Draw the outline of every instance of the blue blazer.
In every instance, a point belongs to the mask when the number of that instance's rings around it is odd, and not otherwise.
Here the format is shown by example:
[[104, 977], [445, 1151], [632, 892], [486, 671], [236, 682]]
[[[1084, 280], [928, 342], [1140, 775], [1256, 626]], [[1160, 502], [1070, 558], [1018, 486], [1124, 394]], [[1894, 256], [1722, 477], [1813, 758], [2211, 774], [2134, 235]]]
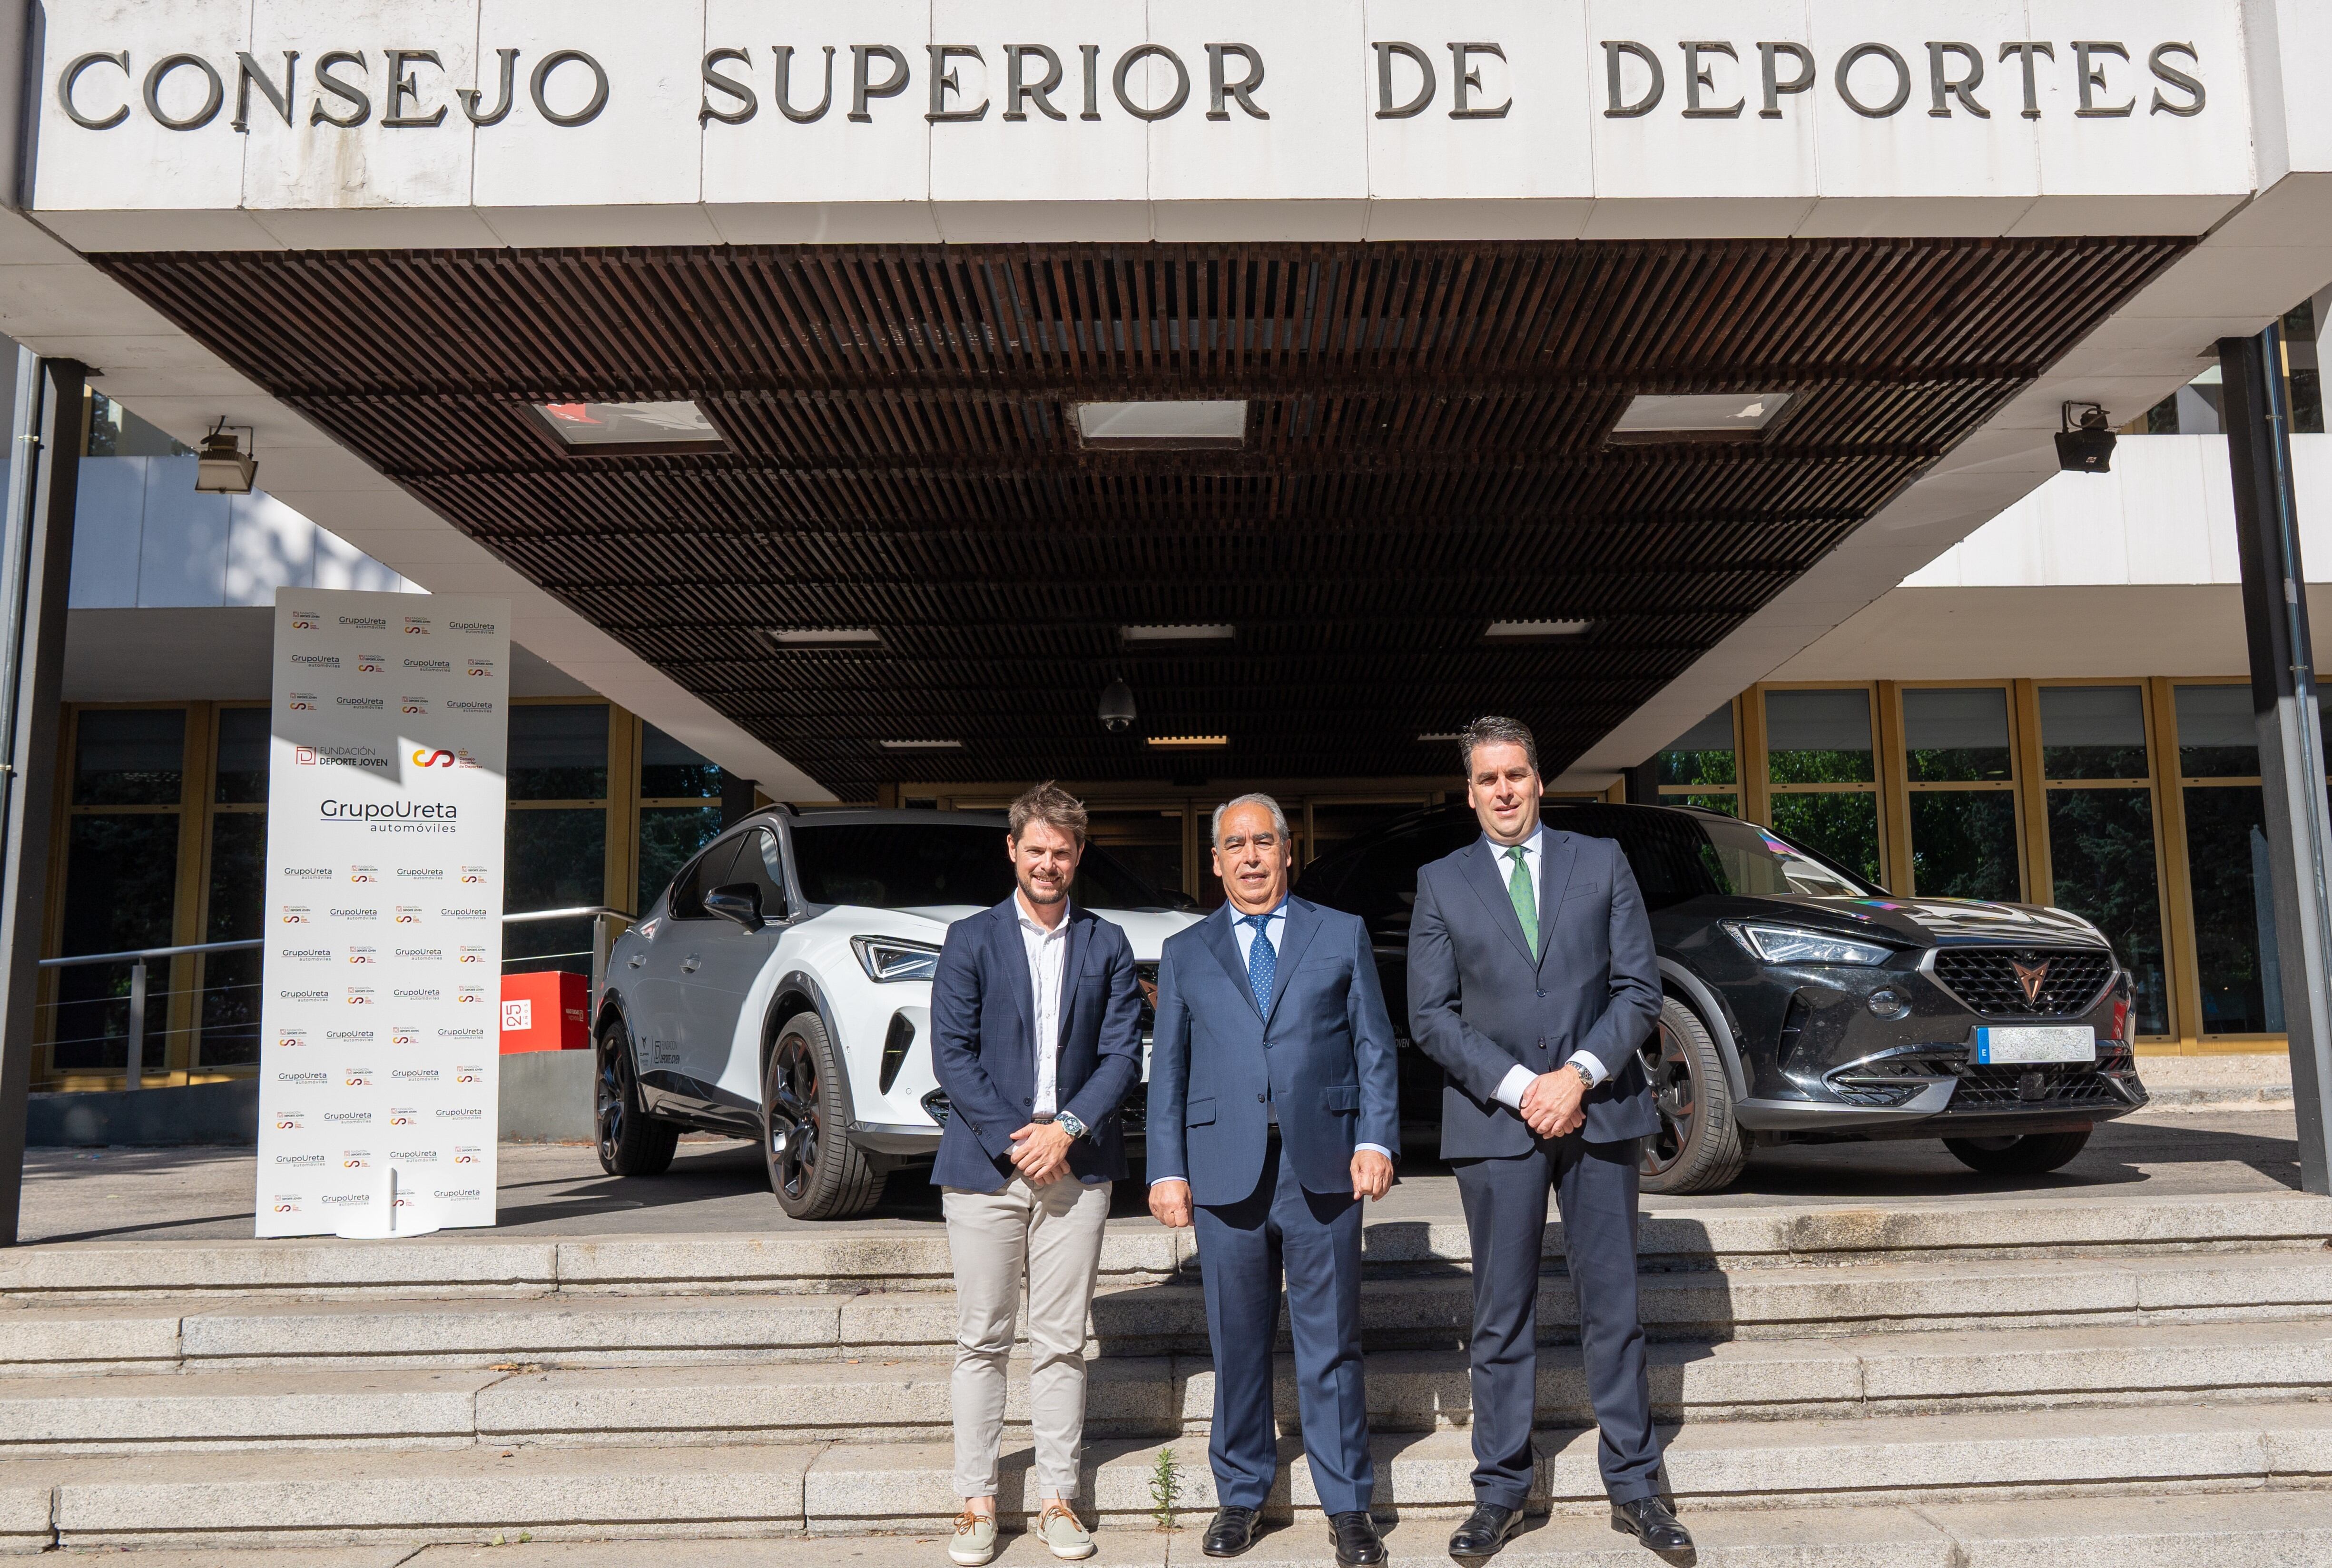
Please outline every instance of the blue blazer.
[[1400, 1151], [1396, 1049], [1365, 926], [1353, 916], [1292, 897], [1288, 902], [1269, 1017], [1258, 1012], [1233, 928], [1235, 912], [1227, 905], [1163, 943], [1152, 1045], [1147, 1133], [1147, 1176], [1187, 1180], [1196, 1204], [1238, 1203], [1257, 1190], [1266, 1151], [1270, 1105], [1277, 1114], [1285, 1156], [1307, 1191], [1351, 1194], [1351, 1158], [1361, 1142]]
[[[933, 1184], [985, 1192], [1001, 1190], [1013, 1174], [1010, 1135], [1031, 1120], [1035, 1094], [1034, 990], [1014, 897], [956, 923], [947, 932], [932, 986], [931, 1014], [934, 1072], [951, 1105], [932, 1175]], [[1123, 1179], [1127, 1173], [1120, 1106], [1140, 1078], [1139, 994], [1131, 947], [1121, 928], [1073, 904], [1066, 952], [1056, 1084], [1058, 1109], [1075, 1113], [1091, 1131], [1072, 1145], [1068, 1167], [1085, 1184]]]
[[1584, 1135], [1589, 1142], [1612, 1142], [1651, 1134], [1659, 1123], [1637, 1050], [1656, 1025], [1662, 997], [1654, 942], [1641, 896], [1626, 858], [1612, 840], [1541, 827], [1539, 950], [1528, 948], [1498, 862], [1482, 838], [1420, 869], [1410, 940], [1408, 978], [1413, 1041], [1445, 1069], [1442, 1154], [1445, 1159], [1514, 1155], [1530, 1152], [1535, 1138], [1518, 1113], [1494, 1100], [1496, 1090], [1518, 1063], [1535, 1074], [1553, 1071], [1581, 1048], [1593, 1054], [1611, 1075], [1584, 1097]]

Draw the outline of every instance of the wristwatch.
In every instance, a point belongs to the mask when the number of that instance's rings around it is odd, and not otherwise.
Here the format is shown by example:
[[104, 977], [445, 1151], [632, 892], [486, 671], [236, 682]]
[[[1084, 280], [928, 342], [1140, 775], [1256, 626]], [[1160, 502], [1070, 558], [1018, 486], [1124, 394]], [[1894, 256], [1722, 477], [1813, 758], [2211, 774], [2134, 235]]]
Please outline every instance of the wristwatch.
[[1085, 1137], [1088, 1131], [1085, 1123], [1073, 1113], [1064, 1111], [1056, 1115], [1055, 1123], [1064, 1130], [1073, 1141]]
[[1594, 1081], [1588, 1069], [1574, 1061], [1564, 1064], [1579, 1077], [1582, 1085], [1582, 1091], [1592, 1089], [1594, 1085]]

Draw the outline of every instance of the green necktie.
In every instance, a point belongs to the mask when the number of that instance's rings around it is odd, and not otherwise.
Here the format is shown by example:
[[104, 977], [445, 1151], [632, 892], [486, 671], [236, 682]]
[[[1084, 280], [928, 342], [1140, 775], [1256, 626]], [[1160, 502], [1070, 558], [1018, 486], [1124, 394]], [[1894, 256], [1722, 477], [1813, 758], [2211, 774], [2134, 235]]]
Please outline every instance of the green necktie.
[[1534, 955], [1538, 941], [1534, 890], [1523, 846], [1506, 847], [1505, 853], [1513, 864], [1508, 882], [1510, 896], [1528, 948]]

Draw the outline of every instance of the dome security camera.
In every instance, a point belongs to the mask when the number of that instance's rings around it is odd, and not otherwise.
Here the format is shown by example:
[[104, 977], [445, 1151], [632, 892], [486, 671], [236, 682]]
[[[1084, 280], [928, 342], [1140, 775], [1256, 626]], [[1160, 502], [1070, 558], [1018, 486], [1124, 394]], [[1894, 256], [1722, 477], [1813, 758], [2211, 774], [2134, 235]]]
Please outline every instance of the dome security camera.
[[1133, 693], [1125, 681], [1117, 678], [1102, 692], [1098, 706], [1098, 717], [1104, 731], [1111, 734], [1123, 734], [1131, 729], [1138, 715]]

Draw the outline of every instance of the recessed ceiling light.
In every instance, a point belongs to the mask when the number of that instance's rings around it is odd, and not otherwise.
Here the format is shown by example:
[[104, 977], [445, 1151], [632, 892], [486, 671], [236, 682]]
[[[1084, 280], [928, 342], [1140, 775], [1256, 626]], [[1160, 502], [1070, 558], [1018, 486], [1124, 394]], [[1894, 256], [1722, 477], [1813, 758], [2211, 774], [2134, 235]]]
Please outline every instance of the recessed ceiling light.
[[1228, 747], [1227, 735], [1193, 735], [1150, 737], [1147, 742], [1151, 748], [1163, 751], [1215, 749]]
[[1079, 436], [1085, 447], [1103, 449], [1236, 449], [1245, 445], [1247, 404], [1243, 400], [1187, 400], [1183, 401], [1103, 402], [1078, 403], [1075, 413]]
[[1420, 733], [1415, 738], [1419, 743], [1438, 743], [1453, 742], [1461, 739], [1460, 733], [1453, 731]]
[[1495, 621], [1489, 624], [1483, 635], [1486, 640], [1533, 640], [1574, 636], [1587, 630], [1592, 623], [1587, 620], [1550, 620]]
[[1617, 421], [1609, 439], [1616, 445], [1700, 441], [1755, 441], [1793, 396], [1787, 392], [1751, 392], [1711, 395], [1637, 395]]
[[883, 639], [877, 630], [863, 627], [828, 627], [825, 628], [769, 628], [769, 635], [779, 644], [790, 646], [853, 646], [880, 645]]
[[882, 749], [892, 751], [931, 751], [962, 750], [963, 741], [954, 739], [884, 739], [877, 742]]
[[1130, 625], [1121, 626], [1121, 636], [1127, 644], [1160, 644], [1228, 641], [1235, 638], [1235, 626], [1226, 624], [1187, 625]]
[[531, 414], [563, 449], [616, 455], [673, 450], [709, 450], [725, 445], [722, 435], [694, 401], [568, 402], [530, 405]]

